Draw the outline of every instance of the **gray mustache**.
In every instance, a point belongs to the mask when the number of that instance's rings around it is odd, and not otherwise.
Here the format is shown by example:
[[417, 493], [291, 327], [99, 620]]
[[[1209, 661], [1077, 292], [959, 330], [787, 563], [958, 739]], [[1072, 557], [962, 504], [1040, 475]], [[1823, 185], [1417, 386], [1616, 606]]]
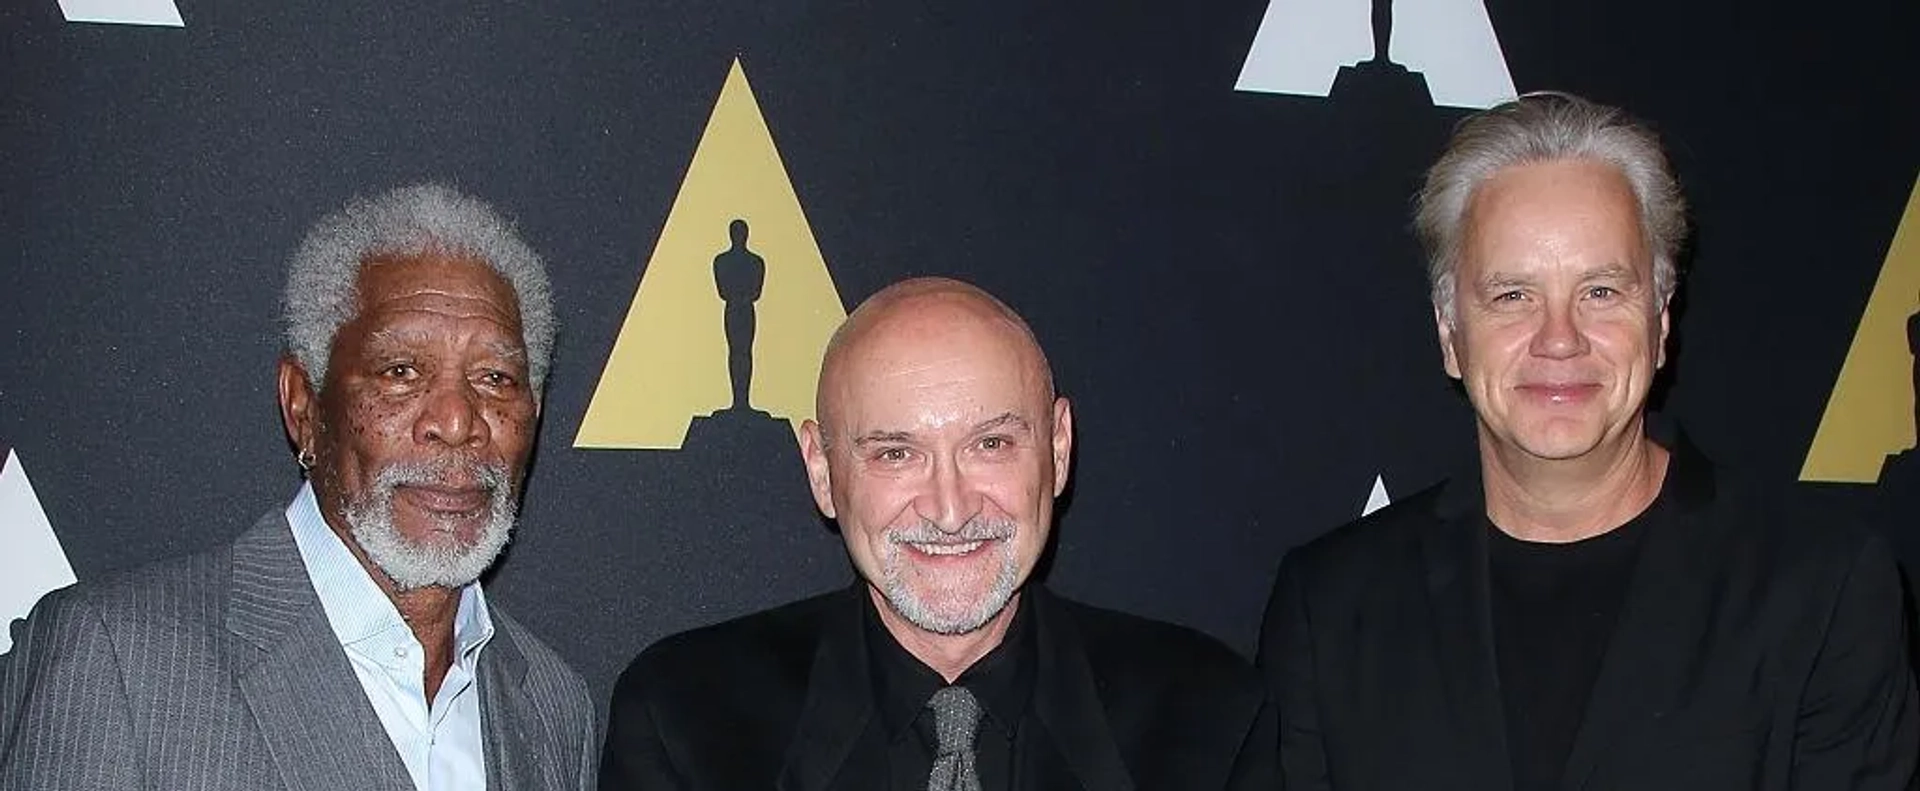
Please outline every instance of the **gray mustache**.
[[452, 486], [476, 481], [491, 494], [499, 492], [509, 483], [507, 473], [503, 466], [443, 456], [440, 460], [425, 462], [397, 462], [381, 470], [376, 476], [374, 483], [377, 489], [388, 491], [403, 485]]
[[924, 520], [919, 524], [898, 529], [889, 533], [887, 537], [890, 543], [933, 543], [1007, 539], [1015, 533], [1016, 525], [1010, 521], [973, 518], [964, 523], [958, 531], [952, 533], [942, 530], [930, 520]]

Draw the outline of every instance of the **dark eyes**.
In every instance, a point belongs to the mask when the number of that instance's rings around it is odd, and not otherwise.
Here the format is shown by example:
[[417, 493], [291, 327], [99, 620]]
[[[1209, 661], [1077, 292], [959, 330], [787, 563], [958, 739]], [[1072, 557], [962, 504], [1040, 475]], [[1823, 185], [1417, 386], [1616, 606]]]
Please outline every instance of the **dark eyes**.
[[875, 454], [875, 458], [880, 461], [894, 463], [905, 461], [909, 455], [907, 449], [896, 447], [891, 447], [882, 449]]
[[1616, 289], [1606, 286], [1595, 286], [1587, 289], [1587, 294], [1590, 298], [1601, 299], [1608, 299], [1618, 295], [1619, 293]]
[[[379, 369], [378, 374], [381, 379], [399, 382], [409, 382], [418, 380], [424, 375], [416, 365], [402, 362], [389, 364]], [[512, 374], [499, 370], [487, 370], [480, 373], [476, 380], [479, 385], [496, 389], [509, 389], [518, 386], [518, 379]]]
[[979, 447], [984, 450], [994, 451], [1011, 447], [1011, 441], [1005, 437], [995, 436], [990, 436], [981, 439], [979, 443]]

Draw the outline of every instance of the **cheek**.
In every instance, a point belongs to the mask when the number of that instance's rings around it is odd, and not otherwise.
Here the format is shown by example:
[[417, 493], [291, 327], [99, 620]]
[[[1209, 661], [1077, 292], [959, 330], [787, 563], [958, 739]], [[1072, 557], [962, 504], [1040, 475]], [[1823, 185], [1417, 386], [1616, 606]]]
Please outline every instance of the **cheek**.
[[1471, 382], [1476, 379], [1493, 380], [1500, 378], [1526, 357], [1531, 334], [1525, 326], [1515, 325], [1484, 327], [1466, 336], [1458, 351], [1465, 379]]
[[346, 409], [342, 423], [346, 427], [349, 441], [357, 443], [387, 443], [410, 435], [412, 405], [409, 401], [386, 399], [373, 395], [358, 397], [353, 404]]
[[1022, 544], [1039, 534], [1044, 534], [1047, 505], [1052, 496], [1051, 485], [1042, 469], [1034, 469], [1015, 475], [1008, 475], [1001, 479], [984, 482], [979, 487], [985, 501], [987, 515], [992, 518], [1009, 519], [1020, 525], [1023, 531]]
[[486, 414], [493, 444], [501, 449], [508, 456], [516, 459], [526, 456], [532, 450], [533, 428], [535, 417], [532, 406], [490, 409]]
[[884, 544], [886, 531], [894, 525], [912, 521], [912, 493], [904, 488], [883, 480], [849, 482], [836, 507], [843, 515], [843, 530], [847, 519], [857, 520], [855, 527], [865, 540], [876, 545]]
[[1657, 324], [1623, 321], [1605, 327], [1596, 335], [1598, 343], [1607, 350], [1608, 355], [1622, 365], [1648, 366], [1658, 359], [1661, 344]]
[[330, 420], [324, 421], [322, 431], [331, 436], [334, 448], [349, 460], [363, 455], [381, 456], [383, 449], [395, 444], [397, 439], [405, 435], [400, 406], [360, 397], [353, 403], [333, 413]]

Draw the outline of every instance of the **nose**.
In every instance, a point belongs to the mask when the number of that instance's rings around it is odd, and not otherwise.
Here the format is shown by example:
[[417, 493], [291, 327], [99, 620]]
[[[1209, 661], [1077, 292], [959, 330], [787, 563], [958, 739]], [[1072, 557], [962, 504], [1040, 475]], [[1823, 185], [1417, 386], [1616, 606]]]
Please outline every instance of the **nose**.
[[1544, 311], [1541, 324], [1534, 333], [1529, 351], [1535, 356], [1553, 359], [1566, 359], [1586, 354], [1590, 347], [1580, 324], [1575, 306], [1563, 304], [1549, 304]]
[[932, 523], [945, 533], [956, 534], [979, 512], [979, 499], [973, 492], [965, 472], [953, 456], [936, 460], [932, 467], [928, 484], [916, 507], [918, 514]]
[[490, 438], [490, 430], [477, 401], [478, 394], [459, 376], [444, 376], [437, 379], [426, 394], [414, 426], [414, 439], [421, 444], [438, 444], [455, 447], [484, 445]]

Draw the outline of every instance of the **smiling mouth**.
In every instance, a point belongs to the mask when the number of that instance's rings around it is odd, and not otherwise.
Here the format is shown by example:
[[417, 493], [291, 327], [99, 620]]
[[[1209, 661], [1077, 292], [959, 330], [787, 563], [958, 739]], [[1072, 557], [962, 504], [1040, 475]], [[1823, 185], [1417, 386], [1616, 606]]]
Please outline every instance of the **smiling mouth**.
[[920, 553], [935, 556], [959, 556], [972, 553], [985, 545], [986, 540], [976, 540], [972, 541], [949, 543], [908, 543], [909, 547]]
[[1597, 393], [1602, 388], [1596, 383], [1579, 383], [1577, 384], [1538, 384], [1522, 385], [1517, 388], [1522, 392], [1555, 403], [1568, 403], [1585, 399]]

